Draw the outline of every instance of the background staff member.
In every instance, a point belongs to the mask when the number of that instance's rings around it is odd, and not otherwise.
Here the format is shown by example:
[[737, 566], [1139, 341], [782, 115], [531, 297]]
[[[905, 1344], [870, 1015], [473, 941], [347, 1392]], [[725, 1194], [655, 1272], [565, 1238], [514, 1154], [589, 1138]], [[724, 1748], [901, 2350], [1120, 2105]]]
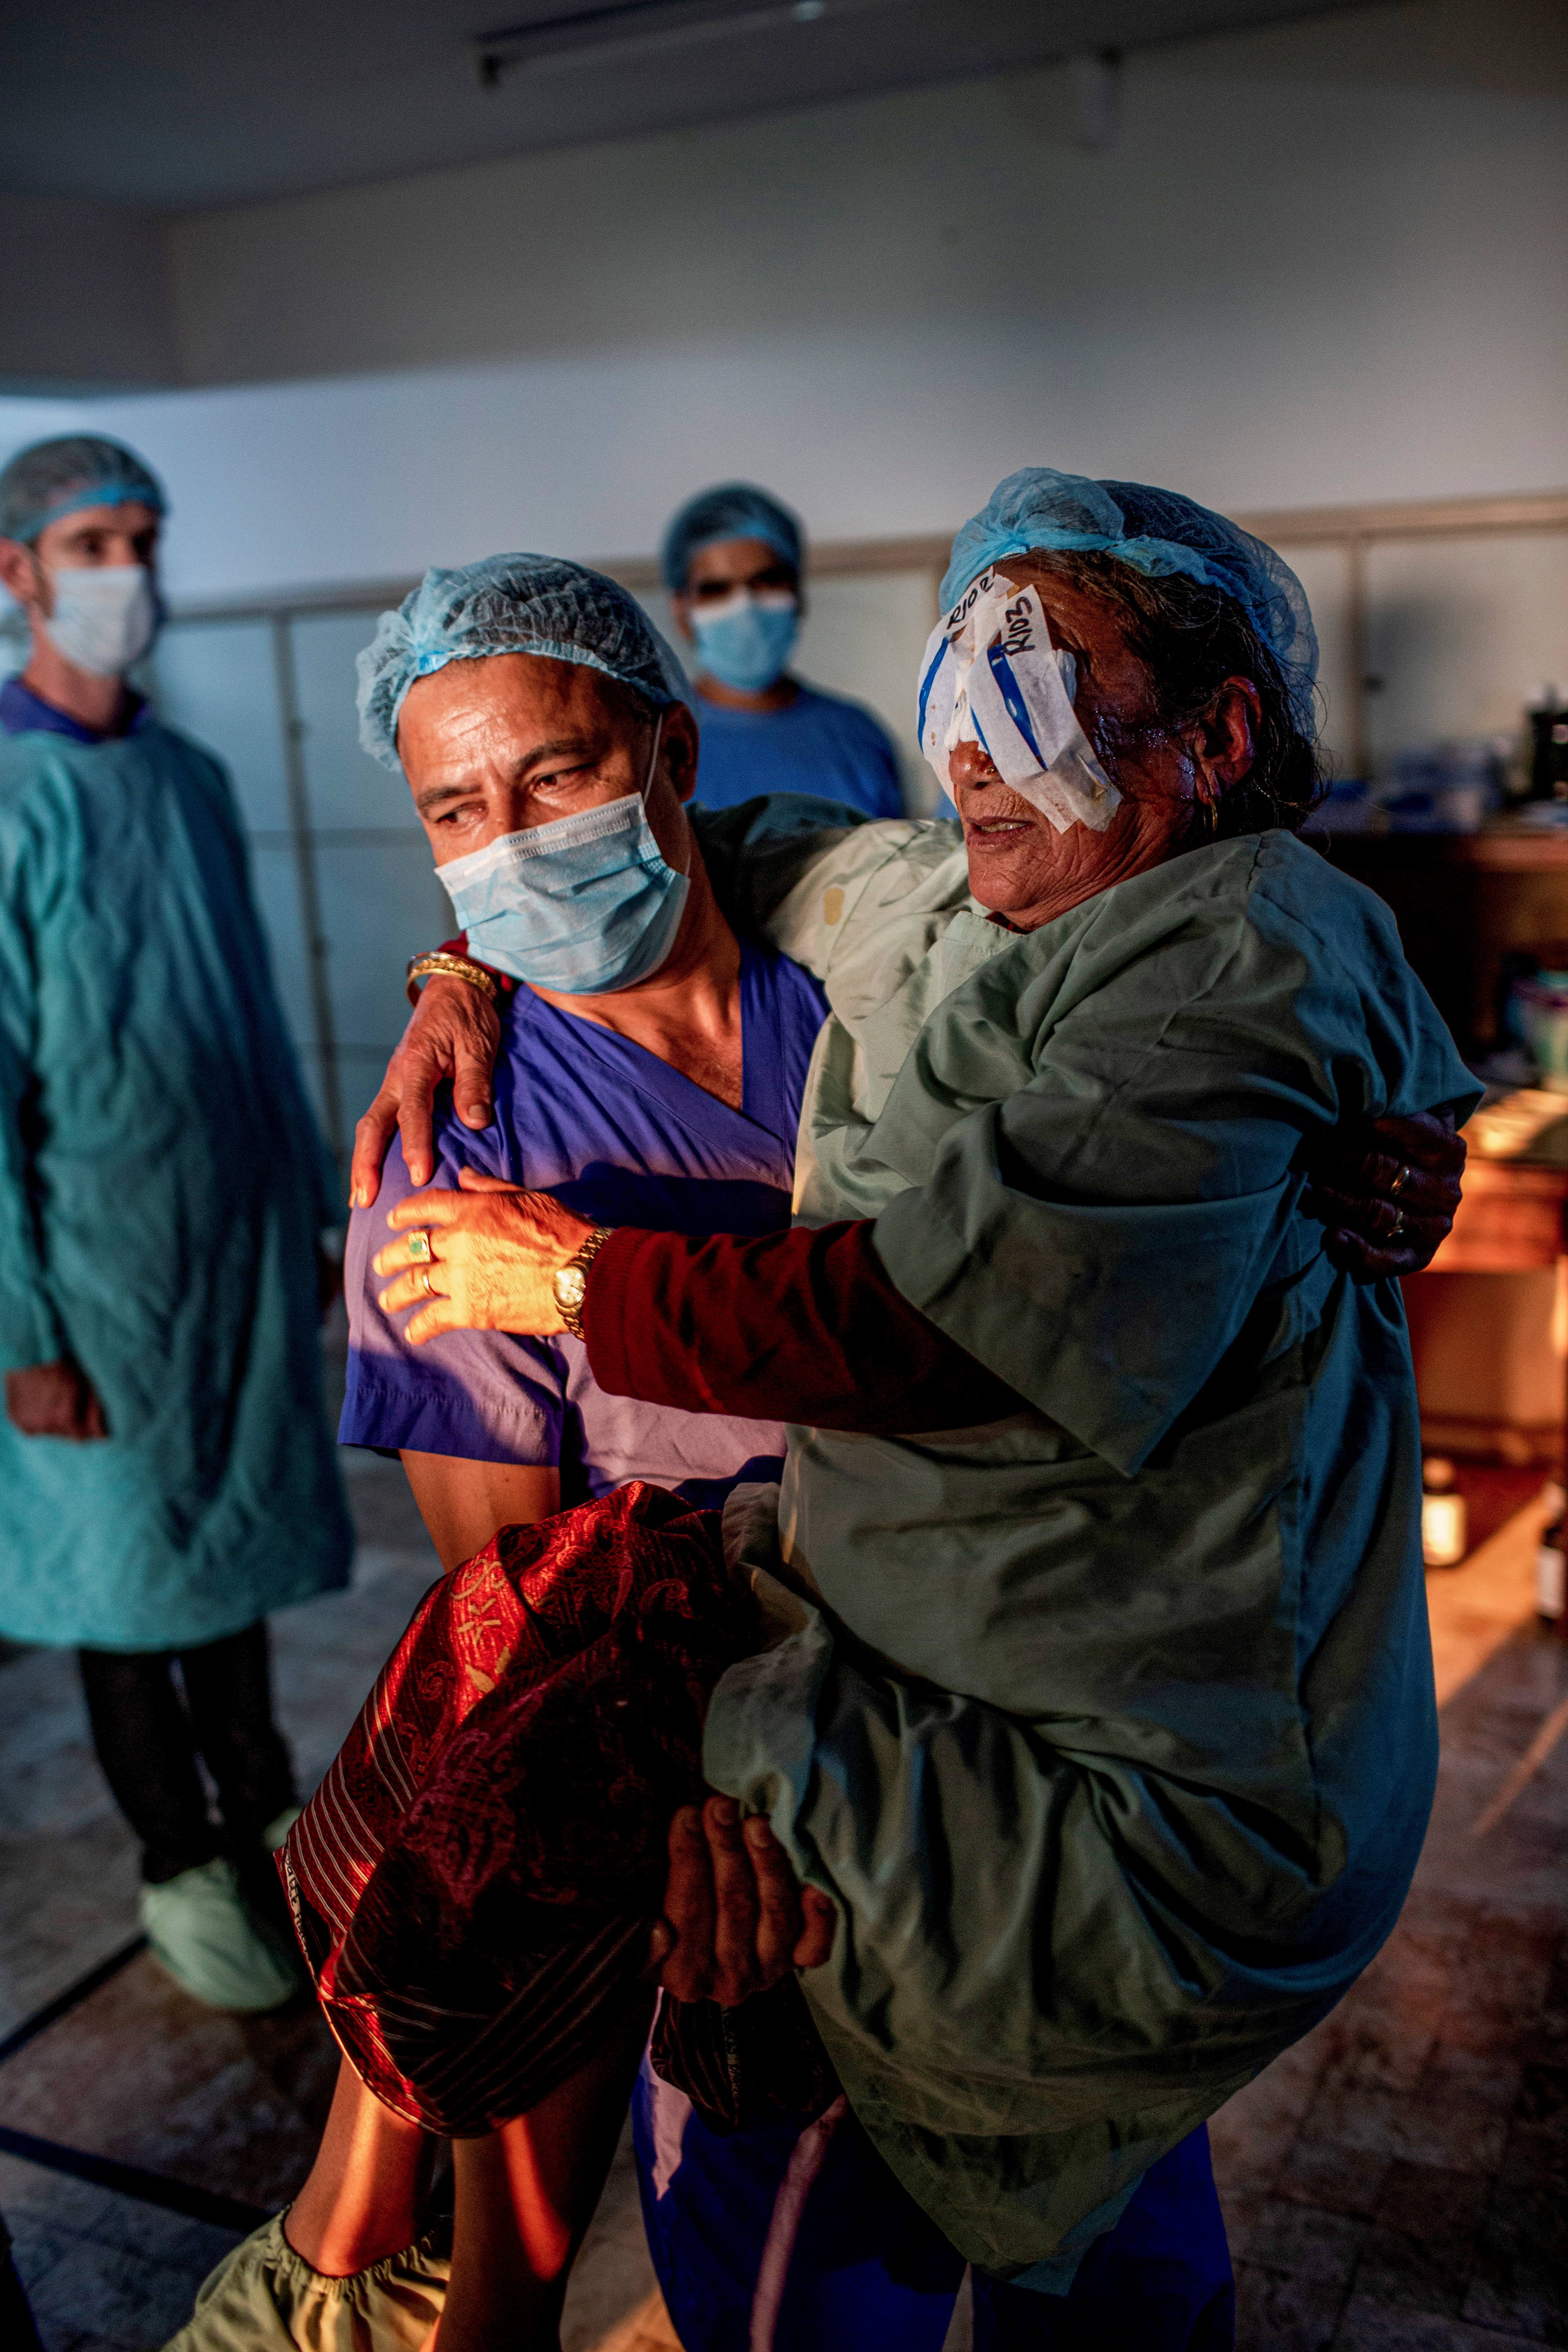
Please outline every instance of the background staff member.
[[900, 816], [903, 805], [897, 754], [881, 724], [859, 703], [805, 684], [788, 672], [802, 615], [802, 535], [797, 519], [770, 494], [753, 486], [733, 482], [706, 490], [682, 507], [668, 527], [662, 552], [663, 573], [682, 637], [694, 648], [700, 745], [698, 799], [705, 808], [724, 808], [763, 793], [784, 793], [826, 796], [874, 816]]
[[[230, 785], [216, 761], [160, 722], [124, 677], [151, 647], [159, 618], [154, 564], [164, 492], [142, 460], [115, 442], [82, 436], [33, 445], [0, 472], [0, 578], [28, 614], [33, 646], [25, 670], [0, 688], [0, 1353], [6, 1410], [0, 1425], [0, 1633], [26, 1643], [78, 1644], [94, 1742], [111, 1790], [142, 1845], [142, 1923], [160, 1958], [189, 1993], [220, 2009], [263, 2011], [290, 1997], [299, 1980], [268, 1858], [296, 1811], [292, 1767], [271, 1713], [266, 1612], [345, 1582], [353, 1539], [321, 1402], [319, 1233], [338, 1221], [334, 1177], [308, 1106], [275, 994]], [[197, 1754], [216, 1783], [223, 1827], [211, 1821]]]

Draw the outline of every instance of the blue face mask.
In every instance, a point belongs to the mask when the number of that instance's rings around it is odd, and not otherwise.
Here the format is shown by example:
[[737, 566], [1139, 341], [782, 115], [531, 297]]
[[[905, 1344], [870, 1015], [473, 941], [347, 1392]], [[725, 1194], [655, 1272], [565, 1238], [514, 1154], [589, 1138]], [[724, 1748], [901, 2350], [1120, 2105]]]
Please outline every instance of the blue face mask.
[[658, 968], [673, 945], [689, 894], [689, 879], [667, 865], [647, 818], [643, 799], [637, 793], [499, 840], [437, 869], [475, 957], [533, 985], [568, 995], [609, 993], [632, 986]]
[[786, 592], [763, 591], [757, 593], [741, 588], [717, 606], [693, 607], [690, 615], [700, 668], [721, 683], [738, 691], [762, 692], [775, 683], [787, 666], [798, 635], [800, 618], [797, 600]]

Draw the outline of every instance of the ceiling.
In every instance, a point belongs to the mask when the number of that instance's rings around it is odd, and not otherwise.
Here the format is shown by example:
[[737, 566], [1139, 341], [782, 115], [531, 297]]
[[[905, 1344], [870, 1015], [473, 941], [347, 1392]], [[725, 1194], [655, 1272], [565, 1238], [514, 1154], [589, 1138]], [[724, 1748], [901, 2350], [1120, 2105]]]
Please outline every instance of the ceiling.
[[[767, 111], [1325, 12], [1310, 0], [0, 0], [0, 187], [16, 194], [82, 197], [167, 209], [193, 209], [393, 178], [421, 170]], [[476, 40], [502, 27], [518, 37], [487, 44], [504, 62], [491, 86], [483, 85]]]

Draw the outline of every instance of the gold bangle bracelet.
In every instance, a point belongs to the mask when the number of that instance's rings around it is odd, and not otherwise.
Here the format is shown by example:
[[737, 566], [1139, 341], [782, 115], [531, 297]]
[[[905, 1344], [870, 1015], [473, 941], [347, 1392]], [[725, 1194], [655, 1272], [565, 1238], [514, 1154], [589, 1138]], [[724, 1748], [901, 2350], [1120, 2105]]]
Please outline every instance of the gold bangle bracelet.
[[456, 978], [478, 988], [493, 1002], [497, 1001], [499, 992], [493, 976], [484, 967], [467, 958], [443, 950], [422, 953], [411, 959], [406, 966], [406, 992], [411, 1004], [417, 1004], [421, 992], [417, 984], [420, 979], [439, 975]]

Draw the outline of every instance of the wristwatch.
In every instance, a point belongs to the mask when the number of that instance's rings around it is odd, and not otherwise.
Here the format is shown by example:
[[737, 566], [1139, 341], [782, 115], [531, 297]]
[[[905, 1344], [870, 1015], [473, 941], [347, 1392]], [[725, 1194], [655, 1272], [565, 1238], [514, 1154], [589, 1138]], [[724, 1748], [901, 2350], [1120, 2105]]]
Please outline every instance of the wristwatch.
[[588, 1270], [600, 1249], [608, 1239], [614, 1228], [598, 1226], [574, 1255], [552, 1277], [552, 1295], [568, 1334], [580, 1341], [584, 1338], [582, 1319]]

